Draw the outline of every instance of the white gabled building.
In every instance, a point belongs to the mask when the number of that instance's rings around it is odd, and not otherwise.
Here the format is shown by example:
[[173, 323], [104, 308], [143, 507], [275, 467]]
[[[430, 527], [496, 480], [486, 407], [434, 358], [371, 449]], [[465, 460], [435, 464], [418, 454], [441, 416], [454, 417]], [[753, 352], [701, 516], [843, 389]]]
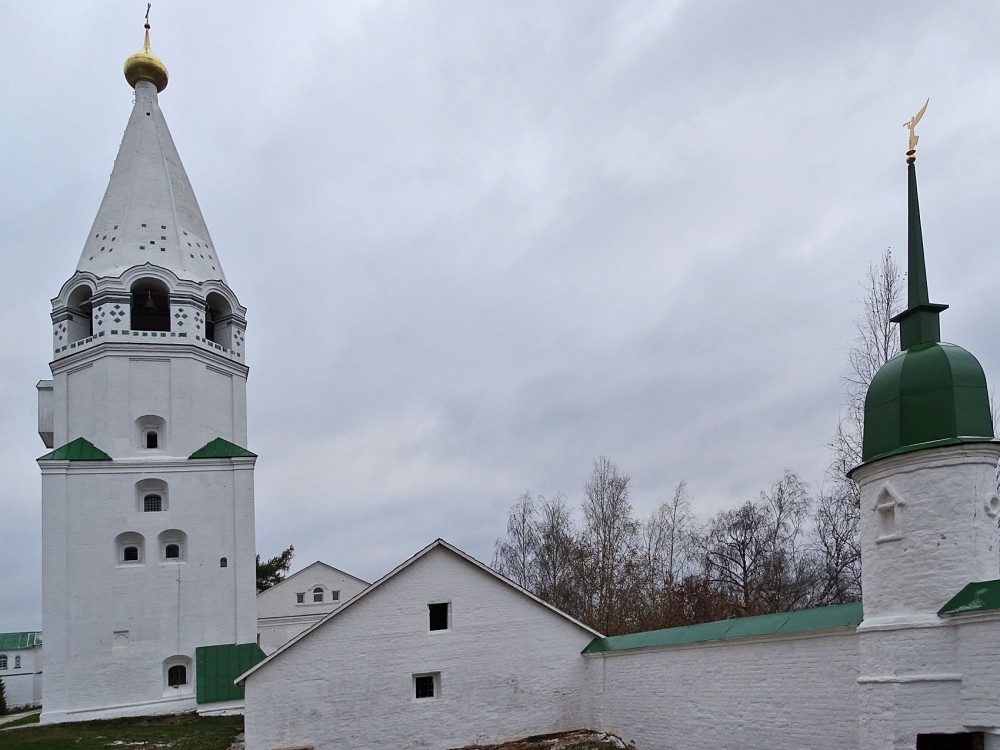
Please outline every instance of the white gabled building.
[[231, 690], [231, 663], [253, 664], [259, 653], [255, 640], [254, 454], [247, 450], [245, 311], [226, 282], [221, 263], [158, 104], [158, 94], [167, 84], [167, 69], [149, 49], [148, 23], [144, 49], [127, 59], [124, 73], [136, 96], [108, 186], [77, 265], [52, 302], [53, 357], [50, 380], [39, 382], [39, 433], [50, 452], [40, 458], [42, 484], [43, 628], [46, 638], [43, 722], [182, 711], [204, 704], [227, 710], [241, 705], [239, 691]]
[[38, 632], [15, 632], [13, 633], [0, 633], [0, 679], [5, 687], [5, 700], [9, 709], [41, 703], [42, 691], [42, 663], [42, 634]]
[[431, 750], [502, 741], [528, 735], [575, 729], [585, 725], [583, 684], [585, 664], [579, 652], [599, 634], [547, 604], [439, 538], [241, 677], [246, 687], [246, 750], [261, 750], [282, 747], [349, 748], [388, 748], [421, 747]]
[[320, 620], [367, 587], [368, 583], [321, 561], [316, 561], [269, 588], [257, 594], [257, 623], [258, 643], [265, 654], [270, 654]]

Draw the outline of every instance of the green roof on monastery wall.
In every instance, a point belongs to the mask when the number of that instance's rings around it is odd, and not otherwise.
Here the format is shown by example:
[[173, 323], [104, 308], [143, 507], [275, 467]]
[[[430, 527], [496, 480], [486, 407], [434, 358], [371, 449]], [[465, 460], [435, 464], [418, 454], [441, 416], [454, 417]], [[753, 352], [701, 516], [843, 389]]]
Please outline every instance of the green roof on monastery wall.
[[38, 458], [39, 461], [50, 460], [91, 461], [110, 461], [111, 457], [84, 438], [80, 437]]
[[32, 648], [42, 645], [42, 632], [15, 632], [13, 633], [0, 633], [0, 651], [8, 651]]
[[974, 613], [1000, 609], [1000, 580], [991, 580], [987, 581], [969, 583], [940, 609], [938, 613], [941, 616]]
[[738, 638], [782, 635], [835, 628], [857, 627], [863, 618], [861, 601], [845, 604], [756, 616], [738, 618], [631, 634], [594, 639], [582, 652], [592, 654], [648, 648], [678, 646], [695, 643]]
[[211, 441], [190, 455], [188, 459], [207, 459], [241, 457], [258, 457], [256, 454], [244, 448], [219, 437]]

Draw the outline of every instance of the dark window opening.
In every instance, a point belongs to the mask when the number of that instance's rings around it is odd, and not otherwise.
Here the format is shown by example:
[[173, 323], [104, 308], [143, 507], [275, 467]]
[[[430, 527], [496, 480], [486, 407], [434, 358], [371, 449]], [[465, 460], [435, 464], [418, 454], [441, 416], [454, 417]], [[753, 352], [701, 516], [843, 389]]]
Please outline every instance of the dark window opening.
[[226, 557], [221, 557], [220, 560], [220, 568], [224, 568], [228, 567], [228, 561]]
[[5, 655], [0, 655], [0, 670], [6, 670], [8, 667], [8, 657]]
[[331, 591], [330, 595], [331, 601], [339, 601], [340, 597], [340, 591]]
[[146, 449], [154, 449], [158, 448], [158, 433], [155, 431], [146, 431]]
[[150, 494], [143, 497], [143, 512], [158, 512], [162, 511], [162, 497], [157, 494]]
[[149, 331], [170, 331], [170, 308], [168, 295], [162, 291], [148, 287], [137, 289], [133, 292], [131, 298], [131, 326], [132, 330]]
[[984, 735], [980, 732], [967, 732], [965, 733], [943, 734], [917, 734], [916, 750], [984, 750]]
[[20, 669], [21, 667], [21, 656], [17, 655], [14, 659], [14, 669]]
[[135, 546], [126, 546], [123, 551], [123, 562], [139, 561], [139, 548]]
[[180, 558], [180, 546], [177, 544], [168, 544], [165, 548], [164, 557], [167, 559], [176, 559]]
[[449, 629], [449, 603], [434, 603], [428, 605], [429, 611], [429, 629], [433, 631]]
[[176, 665], [168, 668], [168, 687], [178, 687], [187, 684], [187, 680], [186, 667], [182, 665]]
[[415, 698], [419, 699], [428, 698], [433, 698], [435, 695], [434, 675], [424, 675], [414, 677], [415, 694]]
[[305, 594], [306, 593], [302, 592], [296, 594], [296, 600], [298, 604], [304, 603], [305, 599]]
[[323, 591], [321, 587], [317, 587], [313, 589], [313, 602], [318, 603], [323, 601]]

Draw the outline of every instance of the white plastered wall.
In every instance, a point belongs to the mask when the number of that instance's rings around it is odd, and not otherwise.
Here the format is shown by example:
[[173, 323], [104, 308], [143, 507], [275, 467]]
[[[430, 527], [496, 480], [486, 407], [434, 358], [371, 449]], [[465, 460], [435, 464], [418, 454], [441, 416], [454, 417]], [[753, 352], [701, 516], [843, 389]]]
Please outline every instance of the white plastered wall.
[[586, 657], [591, 726], [612, 731], [641, 748], [765, 748], [769, 750], [813, 748], [858, 748], [857, 702], [858, 644], [853, 628], [831, 634], [730, 640], [670, 648], [614, 652]]
[[[317, 748], [416, 747], [439, 750], [573, 728], [586, 724], [582, 710], [583, 650], [592, 634], [449, 551], [438, 547], [342, 610], [249, 677], [246, 682], [246, 750], [267, 750], [281, 746], [313, 745]], [[413, 695], [413, 674], [440, 672], [440, 698], [416, 700]], [[451, 602], [451, 629], [437, 632], [428, 631], [428, 603]]]
[[[0, 671], [0, 680], [4, 682], [6, 703], [9, 709], [27, 705], [38, 705], [41, 701], [41, 669], [42, 646], [32, 648], [3, 651], [2, 653], [8, 656], [8, 668]], [[19, 657], [20, 665], [16, 664]]]

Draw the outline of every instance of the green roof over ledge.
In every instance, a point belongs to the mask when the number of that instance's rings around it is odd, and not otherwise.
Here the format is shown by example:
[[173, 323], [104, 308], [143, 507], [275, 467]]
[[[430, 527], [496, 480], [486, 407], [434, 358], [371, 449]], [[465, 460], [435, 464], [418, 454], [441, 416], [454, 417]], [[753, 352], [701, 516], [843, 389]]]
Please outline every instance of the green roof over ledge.
[[244, 448], [219, 437], [211, 441], [190, 455], [188, 459], [209, 459], [243, 457], [258, 457], [256, 454]]
[[850, 603], [779, 613], [730, 619], [611, 637], [595, 638], [583, 651], [584, 655], [647, 648], [681, 646], [694, 643], [750, 637], [778, 636], [810, 631], [838, 628], [856, 628], [863, 619], [862, 602]]
[[949, 615], [968, 614], [1000, 609], [1000, 579], [969, 583], [937, 612], [941, 616]]
[[84, 438], [80, 437], [38, 458], [37, 461], [56, 460], [83, 461], [111, 461], [111, 457]]

